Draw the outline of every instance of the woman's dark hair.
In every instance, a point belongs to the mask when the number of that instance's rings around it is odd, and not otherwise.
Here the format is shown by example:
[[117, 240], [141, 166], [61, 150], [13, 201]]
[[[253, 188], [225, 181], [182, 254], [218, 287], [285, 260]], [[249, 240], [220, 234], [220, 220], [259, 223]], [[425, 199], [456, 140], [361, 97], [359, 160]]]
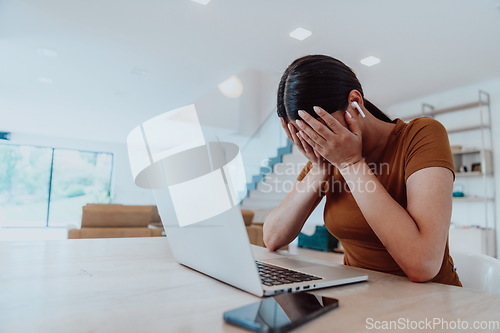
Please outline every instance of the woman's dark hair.
[[303, 110], [315, 117], [318, 115], [313, 111], [313, 106], [320, 106], [328, 112], [332, 113], [339, 110], [346, 110], [348, 105], [348, 95], [353, 90], [358, 90], [363, 97], [365, 108], [377, 118], [386, 122], [391, 122], [390, 118], [374, 105], [365, 99], [361, 85], [353, 71], [342, 62], [334, 58], [323, 55], [308, 55], [295, 60], [285, 71], [279, 83], [277, 99], [277, 112], [279, 117], [283, 117], [286, 121], [299, 119], [298, 110]]

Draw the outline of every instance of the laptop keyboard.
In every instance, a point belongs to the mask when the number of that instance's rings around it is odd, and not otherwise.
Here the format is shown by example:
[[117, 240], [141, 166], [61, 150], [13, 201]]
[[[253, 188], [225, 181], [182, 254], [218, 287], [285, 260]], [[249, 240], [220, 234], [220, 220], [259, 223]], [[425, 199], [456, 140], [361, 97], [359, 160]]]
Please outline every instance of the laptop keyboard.
[[288, 269], [272, 265], [258, 261], [256, 262], [261, 280], [264, 285], [269, 286], [280, 285], [284, 284], [302, 282], [308, 281], [319, 280], [323, 278]]

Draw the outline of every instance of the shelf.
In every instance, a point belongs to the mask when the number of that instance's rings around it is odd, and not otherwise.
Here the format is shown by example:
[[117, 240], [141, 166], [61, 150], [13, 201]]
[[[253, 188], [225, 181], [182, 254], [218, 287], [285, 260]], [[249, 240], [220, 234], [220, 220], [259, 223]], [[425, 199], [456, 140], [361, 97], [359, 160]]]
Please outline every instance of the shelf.
[[483, 101], [478, 101], [480, 102], [474, 102], [457, 105], [452, 107], [438, 109], [428, 112], [420, 112], [420, 113], [403, 116], [401, 119], [406, 120], [410, 120], [414, 118], [421, 117], [430, 117], [443, 114], [459, 111], [466, 110], [479, 107], [484, 105], [488, 105], [488, 103]]
[[472, 171], [470, 172], [455, 172], [455, 174], [458, 178], [458, 176], [463, 177], [470, 177], [477, 176], [481, 176], [484, 174], [480, 171]]
[[489, 227], [485, 227], [478, 225], [458, 225], [453, 222], [451, 222], [450, 226], [450, 230], [491, 230], [493, 229]]
[[466, 149], [464, 150], [456, 151], [452, 151], [452, 154], [455, 155], [473, 154], [479, 154], [484, 151], [488, 151], [489, 150], [481, 149]]
[[474, 125], [470, 126], [467, 126], [459, 128], [447, 130], [448, 134], [463, 132], [468, 131], [484, 129], [489, 129], [490, 127], [491, 126], [483, 125]]
[[453, 197], [453, 200], [459, 202], [491, 202], [495, 199], [491, 198], [476, 196], [466, 196], [464, 197]]
[[459, 251], [484, 254], [494, 256], [495, 254], [495, 229], [482, 225], [458, 225], [454, 223], [450, 226], [449, 233], [449, 246], [452, 251]]
[[483, 101], [478, 101], [480, 102], [475, 102], [462, 104], [451, 107], [433, 110], [434, 111], [427, 113], [430, 115], [438, 115], [453, 112], [459, 111], [466, 110], [479, 107], [485, 105], [487, 105], [487, 103]]
[[[494, 206], [496, 201], [495, 190], [493, 163], [493, 139], [490, 100], [489, 93], [479, 90], [478, 98], [472, 102], [455, 105], [443, 108], [435, 108], [431, 105], [423, 103], [419, 116], [427, 116], [450, 121], [449, 126], [445, 126], [450, 139], [450, 144], [458, 150], [452, 151], [453, 160], [456, 170], [469, 170], [465, 172], [455, 171], [456, 180], [464, 183], [461, 188], [466, 188], [467, 195], [462, 197], [452, 197], [453, 204], [458, 204], [459, 209], [466, 210], [465, 214], [455, 215], [455, 228], [450, 228], [449, 237], [450, 248], [459, 249], [464, 246], [472, 252], [494, 255], [496, 251], [495, 244], [496, 228], [490, 229], [493, 221], [494, 227], [496, 219]], [[459, 225], [471, 224], [472, 222], [481, 226], [460, 227]], [[477, 137], [480, 141], [468, 139], [468, 135]], [[488, 184], [492, 179], [494, 184]]]
[[[467, 149], [467, 148], [460, 151], [452, 152], [454, 163], [457, 171], [457, 176], [481, 176], [485, 174], [488, 175], [492, 174], [493, 169], [492, 166], [492, 153], [491, 149], [481, 149], [473, 148]], [[462, 171], [464, 166], [469, 170], [465, 172]], [[479, 168], [475, 168], [478, 166], [479, 164]]]
[[402, 116], [403, 117], [399, 118], [405, 121], [409, 121], [415, 118], [419, 117], [423, 117], [427, 116], [421, 113], [417, 113], [419, 114], [414, 114]]

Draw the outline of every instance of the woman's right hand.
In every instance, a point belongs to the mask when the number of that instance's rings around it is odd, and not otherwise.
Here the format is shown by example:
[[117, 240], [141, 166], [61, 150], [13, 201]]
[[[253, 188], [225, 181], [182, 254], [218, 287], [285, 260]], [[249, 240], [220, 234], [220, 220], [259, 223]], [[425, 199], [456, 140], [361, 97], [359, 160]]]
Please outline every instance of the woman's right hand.
[[328, 170], [330, 163], [317, 153], [314, 150], [309, 144], [297, 135], [297, 130], [293, 124], [289, 123], [287, 124], [284, 118], [280, 117], [281, 124], [286, 134], [291, 141], [296, 145], [299, 150], [312, 164], [312, 166], [318, 168], [319, 170], [326, 171]]
[[290, 128], [282, 117], [280, 122], [288, 137], [309, 160], [312, 164], [312, 167], [301, 181], [296, 181], [292, 189], [286, 195], [281, 203], [267, 215], [263, 227], [263, 237], [264, 243], [270, 251], [274, 251], [287, 244], [297, 237], [302, 229], [305, 222], [317, 206], [321, 201], [323, 196], [328, 189], [325, 186], [325, 181], [328, 181], [332, 167], [330, 163], [322, 159], [318, 159], [310, 145], [298, 137], [296, 128], [290, 123]]

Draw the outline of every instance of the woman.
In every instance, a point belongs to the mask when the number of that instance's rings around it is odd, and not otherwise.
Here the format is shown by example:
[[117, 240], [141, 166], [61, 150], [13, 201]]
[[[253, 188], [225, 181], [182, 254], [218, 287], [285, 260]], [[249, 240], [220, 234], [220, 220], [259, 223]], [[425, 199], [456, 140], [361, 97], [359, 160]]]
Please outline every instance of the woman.
[[453, 161], [446, 130], [439, 122], [430, 118], [419, 118], [406, 123], [398, 119], [392, 121], [375, 106], [364, 98], [362, 87], [351, 69], [338, 60], [321, 54], [296, 59], [284, 72], [278, 89], [278, 114], [285, 132], [309, 161], [298, 177], [295, 185], [282, 202], [266, 219], [264, 226], [264, 241], [268, 249], [273, 251], [291, 242], [299, 233], [308, 217], [325, 195], [324, 222], [329, 231], [340, 240], [345, 250], [344, 264], [404, 276], [415, 282], [431, 281], [446, 284], [461, 286], [448, 247], [448, 232], [450, 224], [454, 175]]

